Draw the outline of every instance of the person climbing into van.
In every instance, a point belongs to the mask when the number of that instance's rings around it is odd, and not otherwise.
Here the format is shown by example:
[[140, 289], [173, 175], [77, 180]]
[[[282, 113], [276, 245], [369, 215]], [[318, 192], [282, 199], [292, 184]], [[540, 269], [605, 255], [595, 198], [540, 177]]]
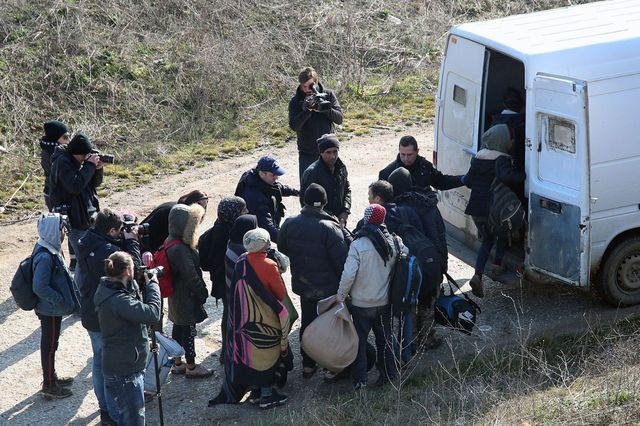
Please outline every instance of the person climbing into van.
[[438, 190], [447, 190], [463, 186], [459, 176], [451, 175], [444, 175], [434, 167], [432, 163], [422, 156], [418, 155], [419, 150], [416, 139], [410, 135], [406, 135], [401, 138], [399, 142], [399, 152], [396, 159], [379, 172], [378, 179], [388, 181], [391, 174], [398, 168], [403, 167], [409, 171], [414, 185], [423, 189], [431, 190], [432, 187]]
[[496, 250], [492, 267], [494, 276], [499, 275], [504, 269], [502, 262], [509, 236], [492, 234], [486, 227], [489, 212], [490, 192], [492, 182], [496, 179], [508, 186], [512, 187], [521, 183], [525, 180], [525, 171], [516, 170], [512, 162], [511, 153], [513, 146], [513, 133], [506, 124], [500, 124], [490, 128], [481, 136], [481, 149], [471, 161], [469, 171], [462, 179], [471, 192], [465, 213], [471, 215], [482, 243], [477, 256], [475, 267], [475, 272], [470, 282], [473, 294], [478, 297], [484, 297], [482, 277], [492, 248], [496, 243]]
[[513, 87], [508, 87], [503, 96], [503, 110], [498, 114], [492, 115], [491, 126], [499, 124], [505, 124], [514, 132], [513, 158], [516, 169], [520, 170], [524, 170], [524, 166], [525, 148], [524, 144], [525, 132], [525, 116], [521, 111], [523, 107], [523, 99], [521, 93]]

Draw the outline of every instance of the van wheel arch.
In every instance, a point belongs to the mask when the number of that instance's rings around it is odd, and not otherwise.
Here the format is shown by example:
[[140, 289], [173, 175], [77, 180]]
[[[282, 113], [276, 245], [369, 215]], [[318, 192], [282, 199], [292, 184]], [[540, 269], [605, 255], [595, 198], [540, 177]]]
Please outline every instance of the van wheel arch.
[[610, 304], [616, 306], [627, 306], [640, 304], [640, 230], [636, 229], [617, 236], [609, 245], [603, 257], [597, 276], [597, 288], [601, 296]]

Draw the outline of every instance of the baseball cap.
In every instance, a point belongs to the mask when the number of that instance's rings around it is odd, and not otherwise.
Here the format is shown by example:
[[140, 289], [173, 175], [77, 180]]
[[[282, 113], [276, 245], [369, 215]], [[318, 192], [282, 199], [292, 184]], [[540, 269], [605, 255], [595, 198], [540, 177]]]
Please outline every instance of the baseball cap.
[[260, 158], [257, 165], [257, 171], [271, 172], [278, 176], [284, 175], [286, 171], [278, 164], [276, 159], [268, 155]]

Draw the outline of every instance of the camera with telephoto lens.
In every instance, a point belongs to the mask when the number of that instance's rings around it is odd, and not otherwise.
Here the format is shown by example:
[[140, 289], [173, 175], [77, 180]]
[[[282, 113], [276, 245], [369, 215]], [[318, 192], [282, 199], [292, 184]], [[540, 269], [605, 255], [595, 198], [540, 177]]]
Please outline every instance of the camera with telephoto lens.
[[107, 164], [114, 164], [114, 157], [113, 155], [101, 154], [99, 150], [93, 149], [92, 151], [91, 149], [91, 154], [97, 154], [99, 158], [100, 161]]
[[319, 92], [316, 86], [312, 86], [313, 94], [309, 95], [305, 98], [305, 105], [310, 109], [315, 109], [319, 111], [326, 111], [331, 109], [331, 103], [328, 99], [328, 93], [323, 93]]
[[143, 265], [134, 267], [134, 275], [138, 281], [143, 281], [145, 276], [151, 279], [154, 275], [158, 278], [162, 277], [164, 273], [164, 266], [158, 266], [154, 268], [149, 268]]
[[150, 230], [150, 223], [138, 224], [135, 216], [128, 214], [123, 214], [123, 227], [125, 231], [131, 233], [135, 229], [137, 229], [139, 237], [140, 236], [148, 235]]

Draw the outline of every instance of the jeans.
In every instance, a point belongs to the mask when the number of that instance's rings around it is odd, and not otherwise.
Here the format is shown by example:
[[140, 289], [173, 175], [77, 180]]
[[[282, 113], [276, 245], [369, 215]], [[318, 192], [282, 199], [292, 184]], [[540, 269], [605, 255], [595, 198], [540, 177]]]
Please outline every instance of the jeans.
[[100, 411], [110, 411], [105, 396], [105, 386], [102, 368], [102, 360], [103, 342], [101, 332], [87, 330], [90, 338], [93, 353], [92, 370], [92, 377], [94, 392], [98, 401]]
[[55, 354], [58, 348], [58, 344], [61, 330], [61, 321], [62, 317], [58, 316], [48, 316], [37, 314], [41, 324], [41, 341], [40, 345], [41, 363], [43, 374], [43, 387], [48, 387], [56, 385]]
[[105, 387], [107, 403], [110, 408], [114, 406], [113, 413], [110, 409], [109, 413], [112, 418], [118, 425], [125, 426], [135, 425], [138, 426], [144, 426], [145, 422], [144, 381], [144, 370], [126, 375], [116, 375], [104, 374]]
[[314, 162], [319, 159], [319, 154], [307, 154], [299, 152], [299, 174], [300, 186], [302, 186], [302, 178], [305, 170]]
[[[301, 324], [299, 332], [299, 337], [301, 343], [302, 341], [302, 337], [304, 332], [306, 328], [317, 316], [317, 302], [321, 299], [309, 299], [300, 297], [301, 307]], [[303, 363], [303, 367], [307, 367], [312, 368], [316, 366], [316, 362], [304, 352], [300, 344], [300, 352], [302, 357]]]
[[487, 221], [486, 217], [478, 217], [474, 216], [473, 220], [479, 232], [480, 237], [483, 239], [477, 257], [475, 267], [475, 274], [481, 276], [482, 276], [486, 264], [489, 258], [491, 250], [495, 242], [496, 248], [494, 260], [494, 264], [501, 264], [507, 244], [507, 242], [504, 238], [487, 232], [485, 226]]
[[[76, 257], [75, 253], [78, 252], [78, 242], [85, 234], [88, 230], [75, 229], [71, 229], [68, 233], [68, 240], [70, 260], [70, 269], [75, 269], [77, 265], [75, 261]], [[77, 284], [81, 281], [76, 281]], [[80, 271], [74, 271], [77, 273]]]
[[355, 306], [351, 306], [351, 313], [359, 340], [358, 354], [355, 362], [352, 367], [352, 372], [355, 383], [367, 383], [367, 361], [366, 352], [367, 340], [370, 330], [374, 332], [377, 354], [377, 367], [382, 378], [389, 380], [394, 380], [397, 376], [397, 369], [394, 357], [393, 344], [392, 342], [393, 338], [391, 324], [391, 312], [390, 305], [383, 306], [363, 308]]
[[414, 314], [411, 312], [404, 313], [400, 319], [400, 326], [398, 330], [398, 338], [393, 340], [394, 350], [396, 357], [406, 363], [412, 358], [414, 351], [413, 352], [414, 340]]

